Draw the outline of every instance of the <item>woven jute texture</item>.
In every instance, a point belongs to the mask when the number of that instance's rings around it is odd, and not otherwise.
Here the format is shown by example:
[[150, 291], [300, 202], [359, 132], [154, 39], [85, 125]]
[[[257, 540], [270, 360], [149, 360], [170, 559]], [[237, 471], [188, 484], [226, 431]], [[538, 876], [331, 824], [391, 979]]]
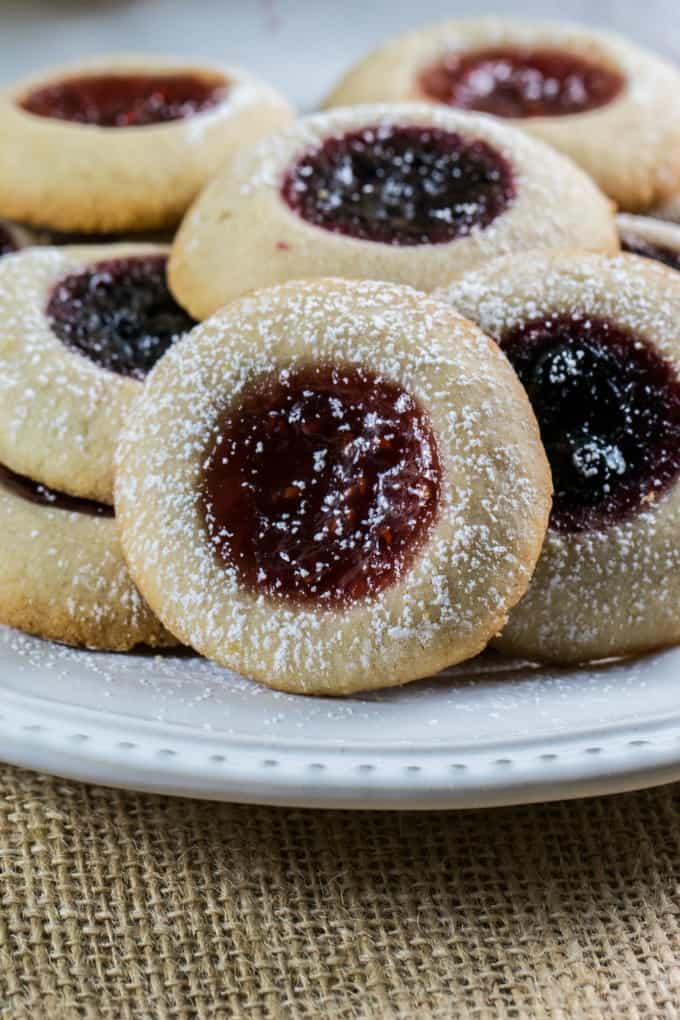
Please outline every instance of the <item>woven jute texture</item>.
[[0, 1017], [57, 1018], [351, 1018], [639, 1018], [680, 1016], [680, 791], [675, 787], [606, 799], [480, 812], [425, 814], [318, 812], [203, 803], [116, 792], [4, 767], [0, 768]]

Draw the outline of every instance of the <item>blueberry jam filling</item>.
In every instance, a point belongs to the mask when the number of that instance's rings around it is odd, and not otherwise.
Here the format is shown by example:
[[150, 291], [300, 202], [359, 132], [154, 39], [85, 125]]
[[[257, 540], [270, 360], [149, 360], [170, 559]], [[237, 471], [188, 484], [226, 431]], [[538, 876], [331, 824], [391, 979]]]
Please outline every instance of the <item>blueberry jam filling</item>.
[[90, 500], [75, 497], [59, 492], [26, 477], [13, 472], [0, 463], [0, 487], [23, 499], [32, 503], [66, 511], [95, 516], [113, 517], [114, 513], [113, 507]]
[[222, 563], [234, 567], [241, 582], [255, 593], [265, 593], [298, 603], [345, 604], [376, 594], [396, 581], [413, 561], [435, 521], [440, 498], [441, 472], [436, 442], [426, 414], [402, 387], [360, 368], [315, 365], [263, 378], [249, 390], [236, 411], [230, 411], [220, 422], [217, 437], [209, 451], [201, 500], [208, 534]]
[[166, 256], [133, 257], [101, 262], [89, 268], [66, 277], [56, 284], [45, 310], [52, 330], [67, 347], [87, 357], [103, 368], [122, 375], [143, 379], [163, 353], [183, 334], [193, 327], [195, 321], [173, 300], [166, 283]]
[[226, 86], [225, 80], [187, 73], [141, 74], [105, 74], [75, 76], [35, 88], [21, 99], [19, 105], [27, 112], [42, 117], [103, 127], [125, 127], [144, 126], [184, 119], [214, 107], [224, 98]]
[[394, 245], [442, 244], [469, 235], [473, 230], [486, 228], [503, 213], [515, 197], [514, 173], [508, 161], [488, 143], [451, 132], [422, 126], [375, 126], [324, 141], [320, 146], [308, 150], [287, 173], [282, 186], [282, 196], [292, 210], [313, 225], [354, 238]]
[[637, 235], [629, 233], [621, 233], [621, 246], [624, 251], [657, 261], [676, 270], [680, 270], [680, 251], [675, 250], [649, 241]]
[[0, 257], [13, 252], [17, 250], [17, 246], [10, 230], [2, 224], [0, 222]]
[[605, 319], [563, 315], [526, 323], [506, 334], [500, 342], [530, 396], [552, 470], [555, 493], [550, 527], [563, 532], [602, 530], [653, 504], [673, 484], [680, 472], [680, 382], [671, 364], [660, 357], [648, 344]]
[[521, 118], [578, 114], [607, 105], [619, 96], [625, 85], [625, 78], [618, 71], [579, 56], [553, 49], [496, 47], [464, 53], [447, 55], [420, 73], [418, 82], [421, 91], [430, 99], [453, 106], [506, 118]]

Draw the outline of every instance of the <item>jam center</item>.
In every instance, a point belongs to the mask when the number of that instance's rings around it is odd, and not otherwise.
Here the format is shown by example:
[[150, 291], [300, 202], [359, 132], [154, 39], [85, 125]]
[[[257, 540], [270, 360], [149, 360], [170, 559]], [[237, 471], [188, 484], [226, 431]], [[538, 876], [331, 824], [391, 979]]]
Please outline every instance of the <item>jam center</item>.
[[514, 171], [502, 155], [485, 142], [434, 128], [415, 126], [372, 127], [324, 141], [320, 146], [309, 150], [286, 174], [281, 195], [294, 212], [316, 226], [362, 240], [398, 245], [441, 244], [469, 235], [475, 229], [486, 229], [509, 205], [515, 197]]
[[70, 77], [33, 89], [21, 99], [19, 105], [26, 111], [37, 116], [103, 127], [129, 127], [149, 125], [183, 119], [214, 107], [224, 98], [226, 85], [223, 80], [187, 73], [139, 74], [105, 74]]
[[101, 367], [122, 375], [143, 379], [169, 346], [196, 323], [175, 301], [168, 289], [166, 281], [166, 257], [153, 255], [106, 261], [66, 277], [56, 284], [45, 310], [53, 332], [68, 347], [86, 356]]
[[410, 565], [429, 533], [439, 507], [441, 472], [436, 443], [428, 419], [412, 397], [398, 385], [358, 368], [337, 368], [316, 365], [266, 378], [249, 391], [238, 409], [219, 422], [219, 436], [209, 452], [202, 499], [207, 531], [221, 561], [236, 568], [239, 578], [249, 589], [299, 602], [309, 601], [329, 605], [345, 604], [375, 594], [395, 582]]
[[11, 232], [7, 227], [0, 223], [0, 258], [4, 255], [9, 254], [17, 250], [17, 246]]
[[456, 107], [488, 113], [499, 117], [520, 118], [579, 114], [608, 104], [619, 96], [625, 86], [625, 78], [618, 71], [571, 53], [550, 49], [498, 47], [445, 56], [420, 73], [418, 83], [421, 91], [430, 99]]
[[95, 516], [114, 517], [114, 508], [91, 500], [78, 498], [59, 492], [26, 477], [13, 472], [5, 466], [0, 464], [0, 486], [23, 499], [32, 503], [66, 511]]
[[563, 315], [527, 323], [506, 334], [500, 342], [531, 398], [552, 470], [555, 493], [550, 526], [563, 532], [602, 530], [653, 504], [672, 485], [680, 472], [680, 382], [672, 366], [638, 338], [604, 319]]
[[673, 269], [680, 271], [680, 251], [657, 244], [632, 233], [621, 232], [621, 244], [623, 251], [634, 254], [657, 261]]

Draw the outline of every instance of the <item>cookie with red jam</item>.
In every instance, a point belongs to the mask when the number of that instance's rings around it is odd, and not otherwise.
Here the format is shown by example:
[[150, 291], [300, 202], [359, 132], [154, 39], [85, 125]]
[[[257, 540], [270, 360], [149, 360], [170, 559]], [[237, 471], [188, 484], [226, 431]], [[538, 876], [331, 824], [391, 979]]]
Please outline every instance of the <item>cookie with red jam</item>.
[[291, 108], [270, 86], [241, 69], [136, 54], [107, 56], [50, 70], [17, 83], [0, 92], [0, 214], [33, 225], [68, 232], [138, 232], [174, 228], [197, 193], [236, 150], [291, 120]]
[[185, 218], [173, 246], [169, 270], [171, 289], [196, 318], [210, 314], [229, 300], [252, 289], [294, 279], [331, 275], [359, 279], [382, 279], [430, 290], [496, 255], [538, 247], [617, 250], [618, 244], [610, 205], [583, 172], [548, 147], [503, 124], [482, 117], [425, 104], [360, 107], [309, 116], [233, 160], [206, 189]]
[[124, 652], [138, 645], [163, 646], [177, 644], [154, 616], [132, 583], [121, 552], [112, 508], [103, 504], [71, 497], [18, 475], [0, 464], [0, 623], [15, 627], [31, 634], [76, 646]]
[[425, 101], [495, 116], [539, 138], [573, 158], [621, 208], [637, 212], [680, 191], [680, 115], [676, 98], [680, 92], [680, 71], [665, 60], [613, 34], [569, 24], [494, 16], [444, 21], [395, 38], [351, 68], [326, 101], [326, 108], [372, 102]]
[[496, 339], [524, 385], [535, 410], [551, 468], [555, 493], [547, 538], [529, 590], [513, 613], [497, 644], [505, 651], [542, 660], [571, 662], [634, 654], [680, 642], [680, 275], [656, 259], [628, 253], [615, 257], [539, 253], [520, 260], [500, 259], [454, 283], [439, 295]]
[[523, 389], [495, 345], [447, 306], [409, 288], [388, 283], [326, 280], [287, 283], [239, 299], [204, 322], [157, 364], [124, 431], [118, 454], [116, 505], [125, 558], [141, 591], [167, 627], [205, 656], [272, 687], [298, 693], [335, 695], [405, 683], [477, 654], [498, 630], [526, 588], [542, 543], [550, 506], [550, 478], [535, 419]]
[[166, 284], [167, 247], [129, 244], [27, 250], [0, 261], [0, 316], [3, 326], [0, 336], [0, 462], [14, 471], [71, 495], [112, 503], [113, 490], [113, 455], [120, 427], [150, 368], [166, 349], [195, 324], [173, 298]]
[[649, 216], [636, 216], [628, 214], [618, 214], [617, 223], [622, 250], [657, 261], [673, 269], [680, 270], [680, 225], [660, 220]]

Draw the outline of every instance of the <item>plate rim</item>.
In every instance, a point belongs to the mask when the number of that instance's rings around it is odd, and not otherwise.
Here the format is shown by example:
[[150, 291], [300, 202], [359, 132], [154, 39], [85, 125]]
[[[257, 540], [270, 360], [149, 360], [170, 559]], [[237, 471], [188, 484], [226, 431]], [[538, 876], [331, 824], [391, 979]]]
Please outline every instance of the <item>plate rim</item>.
[[139, 717], [53, 700], [47, 716], [43, 697], [0, 688], [0, 757], [11, 764], [45, 771], [62, 777], [121, 789], [235, 802], [292, 807], [419, 810], [492, 807], [624, 792], [680, 779], [680, 704], [677, 715], [594, 726], [582, 731], [517, 740], [514, 755], [509, 741], [488, 740], [464, 749], [441, 742], [415, 747], [406, 742], [358, 747], [347, 742], [240, 737], [191, 725]]

